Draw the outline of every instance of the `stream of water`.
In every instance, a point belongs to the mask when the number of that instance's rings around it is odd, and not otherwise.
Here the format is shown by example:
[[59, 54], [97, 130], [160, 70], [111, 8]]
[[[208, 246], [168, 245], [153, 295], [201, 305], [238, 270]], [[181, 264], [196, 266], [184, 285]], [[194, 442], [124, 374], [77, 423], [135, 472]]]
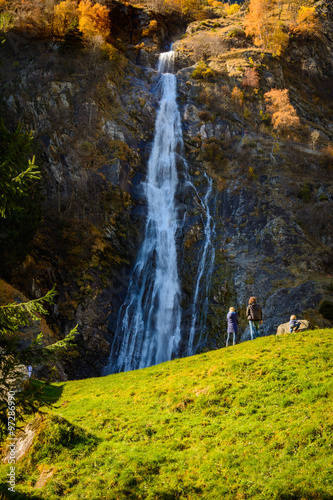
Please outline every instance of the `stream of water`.
[[[178, 184], [177, 163], [179, 152], [183, 150], [183, 141], [180, 114], [176, 100], [177, 79], [173, 72], [174, 52], [170, 51], [159, 55], [158, 70], [161, 74], [160, 86], [161, 90], [160, 106], [157, 114], [155, 126], [155, 135], [149, 160], [145, 188], [148, 210], [144, 239], [133, 271], [126, 298], [119, 314], [117, 327], [108, 363], [103, 372], [104, 375], [151, 366], [177, 357], [181, 340], [181, 308], [180, 304], [181, 292], [177, 262], [176, 232], [179, 226], [179, 219], [176, 207], [175, 196]], [[208, 207], [208, 203], [212, 188], [212, 183], [210, 179], [207, 194], [200, 202], [206, 213], [206, 222], [204, 226], [205, 239], [199, 259], [192, 310], [193, 316], [186, 353], [190, 355], [196, 351], [195, 338], [197, 326], [202, 327], [202, 322], [198, 321], [199, 309], [201, 317], [206, 303], [198, 307], [199, 290], [203, 290], [208, 305], [208, 283], [214, 258], [212, 251], [211, 239], [213, 230], [212, 219]], [[204, 269], [208, 261], [210, 269]]]

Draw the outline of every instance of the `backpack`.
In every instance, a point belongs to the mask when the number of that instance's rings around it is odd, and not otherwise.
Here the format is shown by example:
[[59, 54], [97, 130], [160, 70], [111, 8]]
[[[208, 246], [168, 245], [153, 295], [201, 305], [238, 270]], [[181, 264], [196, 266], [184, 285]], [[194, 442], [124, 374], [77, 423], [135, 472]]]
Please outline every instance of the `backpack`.
[[257, 304], [252, 304], [250, 305], [249, 306], [249, 314], [248, 319], [252, 320], [253, 321], [260, 321], [261, 319], [261, 309], [259, 305]]

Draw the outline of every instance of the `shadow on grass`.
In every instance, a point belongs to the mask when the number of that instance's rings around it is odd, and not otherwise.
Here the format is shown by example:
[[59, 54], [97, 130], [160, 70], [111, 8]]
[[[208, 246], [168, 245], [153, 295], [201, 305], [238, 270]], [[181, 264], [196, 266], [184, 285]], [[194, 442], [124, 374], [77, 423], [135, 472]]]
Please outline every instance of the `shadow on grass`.
[[41, 400], [45, 406], [54, 406], [61, 397], [63, 390], [64, 384], [60, 385], [53, 385], [36, 379], [32, 379], [29, 385], [28, 390], [34, 391], [38, 391], [41, 395]]
[[12, 492], [8, 491], [8, 484], [4, 483], [0, 483], [0, 500], [46, 500], [41, 497], [41, 496], [34, 494], [22, 493], [16, 492]]
[[322, 491], [313, 491], [309, 492], [295, 491], [297, 492], [293, 492], [283, 493], [279, 495], [277, 500], [329, 500], [333, 500], [333, 495], [326, 493]]

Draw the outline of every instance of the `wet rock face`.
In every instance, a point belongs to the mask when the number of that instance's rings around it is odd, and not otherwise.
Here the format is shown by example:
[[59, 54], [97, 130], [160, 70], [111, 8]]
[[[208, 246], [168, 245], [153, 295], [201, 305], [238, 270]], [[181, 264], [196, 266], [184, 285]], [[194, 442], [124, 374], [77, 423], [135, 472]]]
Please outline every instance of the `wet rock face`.
[[37, 163], [43, 168], [45, 179], [45, 194], [42, 222], [35, 239], [32, 251], [21, 267], [11, 270], [11, 280], [30, 297], [40, 296], [56, 283], [59, 295], [49, 319], [56, 340], [78, 323], [77, 353], [63, 362], [68, 379], [99, 375], [107, 360], [116, 327], [118, 313], [126, 295], [131, 269], [143, 236], [147, 209], [142, 184], [144, 180], [150, 144], [153, 137], [156, 110], [158, 105], [158, 73], [154, 70], [159, 52], [168, 49], [173, 40], [185, 30], [186, 20], [177, 14], [165, 15], [111, 0], [108, 4], [112, 25], [112, 43], [121, 49], [112, 60], [102, 57], [98, 49], [75, 53], [61, 53], [59, 43], [50, 43], [10, 34], [5, 46], [1, 46], [2, 58], [10, 69], [1, 75], [3, 89], [1, 113], [7, 125], [14, 128], [19, 121], [32, 131], [41, 153]]
[[[120, 57], [121, 64], [100, 60], [94, 52], [76, 58], [61, 56], [56, 45], [22, 40], [13, 55], [11, 45], [2, 47], [2, 58], [8, 61], [8, 71], [1, 75], [4, 90], [1, 112], [9, 126], [21, 121], [28, 130], [32, 128], [41, 152], [40, 162], [46, 175], [43, 221], [35, 240], [33, 250], [21, 267], [12, 273], [13, 282], [30, 296], [40, 296], [56, 282], [60, 294], [49, 321], [57, 337], [79, 324], [77, 355], [64, 361], [68, 378], [81, 378], [99, 375], [107, 360], [116, 327], [118, 312], [125, 299], [131, 270], [142, 240], [147, 209], [141, 184], [144, 180], [158, 101], [158, 75], [154, 70], [157, 54], [184, 31], [184, 20], [173, 15], [168, 18], [132, 6], [110, 2], [114, 38], [125, 40], [127, 61]], [[207, 322], [208, 338], [203, 350], [225, 346], [225, 315], [231, 304], [238, 309], [244, 341], [248, 334], [245, 310], [249, 296], [256, 295], [264, 313], [263, 335], [271, 334], [294, 313], [305, 317], [321, 327], [318, 305], [325, 293], [323, 286], [332, 270], [332, 182], [318, 157], [306, 147], [276, 140], [260, 132], [260, 114], [252, 100], [251, 118], [230, 97], [232, 88], [241, 80], [240, 64], [248, 67], [250, 58], [259, 66], [262, 92], [287, 85], [283, 62], [262, 53], [241, 37], [230, 38], [228, 22], [222, 19], [218, 28], [226, 35], [220, 35], [216, 45], [213, 39], [208, 52], [203, 55], [195, 44], [187, 49], [182, 40], [176, 44], [179, 103], [183, 118], [185, 147], [191, 180], [202, 197], [205, 193], [208, 175], [215, 181], [209, 205], [216, 222], [214, 271], [210, 292]], [[204, 241], [204, 214], [197, 196], [185, 189], [178, 189], [179, 220], [186, 212], [186, 219], [178, 234], [180, 280], [182, 284], [183, 329], [189, 329], [197, 259]], [[333, 58], [318, 58], [318, 49], [327, 47], [327, 42], [302, 48], [295, 41], [293, 58], [304, 61], [304, 71], [324, 79]], [[195, 62], [203, 56], [215, 75], [208, 81], [192, 78]], [[303, 119], [314, 118], [315, 108], [309, 109], [297, 95], [297, 81], [292, 87], [292, 96]], [[215, 22], [195, 23], [187, 32], [193, 39], [207, 36]], [[321, 133], [333, 138], [333, 128], [324, 115], [320, 119]], [[328, 2], [317, 2], [317, 8], [327, 9], [328, 20], [333, 10]], [[157, 32], [148, 32], [152, 19], [157, 22]], [[328, 24], [324, 35], [330, 40], [331, 32]], [[228, 51], [231, 47], [236, 56], [233, 61]], [[186, 185], [184, 172], [180, 172], [180, 180]]]
[[[40, 296], [56, 283], [59, 295], [49, 320], [56, 340], [78, 323], [78, 356], [65, 362], [67, 377], [72, 378], [98, 375], [108, 356], [112, 333], [106, 326], [115, 322], [127, 288], [130, 270], [141, 240], [145, 219], [145, 210], [141, 182], [145, 173], [146, 148], [153, 136], [155, 111], [159, 99], [154, 90], [159, 77], [154, 70], [138, 68], [128, 61], [122, 73], [110, 62], [99, 59], [97, 54], [83, 54], [72, 62], [48, 44], [22, 41], [18, 57], [12, 54], [9, 46], [3, 50], [9, 64], [18, 59], [14, 67], [15, 79], [10, 71], [2, 75], [3, 91], [2, 115], [9, 128], [21, 120], [27, 129], [32, 129], [41, 154], [37, 161], [44, 171], [45, 191], [42, 222], [35, 239], [33, 248], [23, 265], [12, 271], [12, 281], [30, 297]], [[45, 59], [49, 64], [49, 69], [45, 69]], [[29, 55], [30, 65], [25, 64]]]
[[[218, 58], [213, 55], [214, 43], [211, 32], [210, 52], [205, 59], [206, 66], [215, 70], [214, 77], [206, 80], [204, 76], [193, 78], [195, 39], [201, 31], [191, 27], [191, 36], [183, 38], [176, 46], [179, 68], [177, 75], [184, 130], [184, 140], [192, 172], [206, 170], [214, 179], [218, 206], [216, 221], [218, 228], [215, 244], [216, 251], [223, 253], [223, 265], [232, 275], [232, 287], [225, 276], [220, 278], [220, 287], [215, 282], [211, 296], [211, 314], [219, 316], [220, 338], [225, 328], [225, 316], [231, 304], [239, 310], [242, 341], [249, 338], [248, 322], [245, 317], [245, 310], [250, 296], [256, 296], [263, 309], [264, 322], [260, 332], [264, 335], [275, 334], [277, 326], [294, 314], [305, 316], [311, 325], [324, 326], [325, 321], [318, 311], [321, 300], [330, 292], [323, 282], [328, 283], [333, 252], [329, 234], [333, 218], [328, 214], [330, 194], [333, 188], [331, 180], [327, 186], [327, 171], [322, 158], [313, 154], [306, 145], [292, 145], [279, 138], [277, 149], [273, 141], [261, 133], [253, 101], [248, 104], [252, 117], [246, 117], [245, 106], [235, 106], [230, 97], [233, 86], [240, 85], [242, 74], [236, 66], [248, 67], [249, 56], [256, 63], [260, 76], [260, 87], [263, 93], [274, 87], [288, 87], [288, 57], [302, 57], [309, 68], [316, 68], [318, 91], [327, 83], [333, 58], [328, 41], [332, 34], [328, 25], [322, 40], [300, 44], [294, 40], [287, 55], [283, 61], [271, 58], [269, 54], [262, 54], [264, 64], [262, 69], [255, 48], [249, 47], [238, 50], [233, 61], [231, 53], [221, 53]], [[323, 113], [318, 119], [318, 111], [310, 102], [305, 102], [301, 97], [308, 85], [317, 86], [312, 82], [304, 81], [304, 73], [294, 80], [290, 92], [299, 114], [305, 120], [317, 120], [319, 129], [325, 128], [325, 138], [331, 137], [331, 122]], [[322, 6], [330, 17], [331, 5], [322, 1]], [[318, 218], [320, 210], [325, 217], [325, 223]], [[219, 44], [223, 43], [221, 30]], [[317, 183], [312, 181], [318, 175]], [[230, 71], [235, 67], [238, 72]], [[304, 189], [310, 192], [306, 196]]]

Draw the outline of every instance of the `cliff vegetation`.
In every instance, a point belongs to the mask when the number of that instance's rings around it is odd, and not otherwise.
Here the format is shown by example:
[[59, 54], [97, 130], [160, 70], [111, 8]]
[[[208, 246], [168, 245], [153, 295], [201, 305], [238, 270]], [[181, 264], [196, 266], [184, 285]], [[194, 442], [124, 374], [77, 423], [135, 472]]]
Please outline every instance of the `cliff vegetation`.
[[[312, 328], [332, 326], [333, 293], [332, 286], [333, 256], [332, 176], [333, 156], [332, 91], [333, 74], [332, 31], [333, 11], [331, 1], [253, 0], [239, 3], [155, 0], [147, 3], [70, 1], [50, 2], [3, 0], [0, 4], [0, 29], [3, 42], [0, 49], [1, 116], [4, 122], [3, 137], [14, 137], [17, 130], [31, 138], [21, 157], [35, 161], [43, 175], [40, 183], [33, 184], [16, 212], [1, 220], [1, 277], [30, 298], [42, 297], [56, 282], [58, 294], [47, 323], [57, 340], [78, 324], [77, 354], [64, 362], [63, 378], [80, 378], [99, 375], [108, 357], [116, 326], [118, 312], [126, 294], [129, 278], [142, 238], [147, 209], [142, 187], [153, 134], [158, 97], [158, 74], [155, 70], [158, 53], [174, 45], [179, 98], [183, 122], [186, 154], [192, 183], [201, 197], [207, 190], [207, 175], [215, 182], [209, 205], [215, 221], [215, 266], [210, 291], [206, 330], [198, 333], [206, 339], [201, 349], [207, 351], [225, 345], [225, 314], [231, 304], [240, 312], [242, 340], [249, 338], [245, 310], [248, 296], [256, 295], [264, 310], [263, 335], [270, 335], [294, 313], [309, 320]], [[188, 216], [178, 236], [180, 277], [182, 285], [183, 331], [189, 325], [197, 263], [204, 239], [204, 211], [197, 196], [180, 186], [176, 197], [180, 213]]]

